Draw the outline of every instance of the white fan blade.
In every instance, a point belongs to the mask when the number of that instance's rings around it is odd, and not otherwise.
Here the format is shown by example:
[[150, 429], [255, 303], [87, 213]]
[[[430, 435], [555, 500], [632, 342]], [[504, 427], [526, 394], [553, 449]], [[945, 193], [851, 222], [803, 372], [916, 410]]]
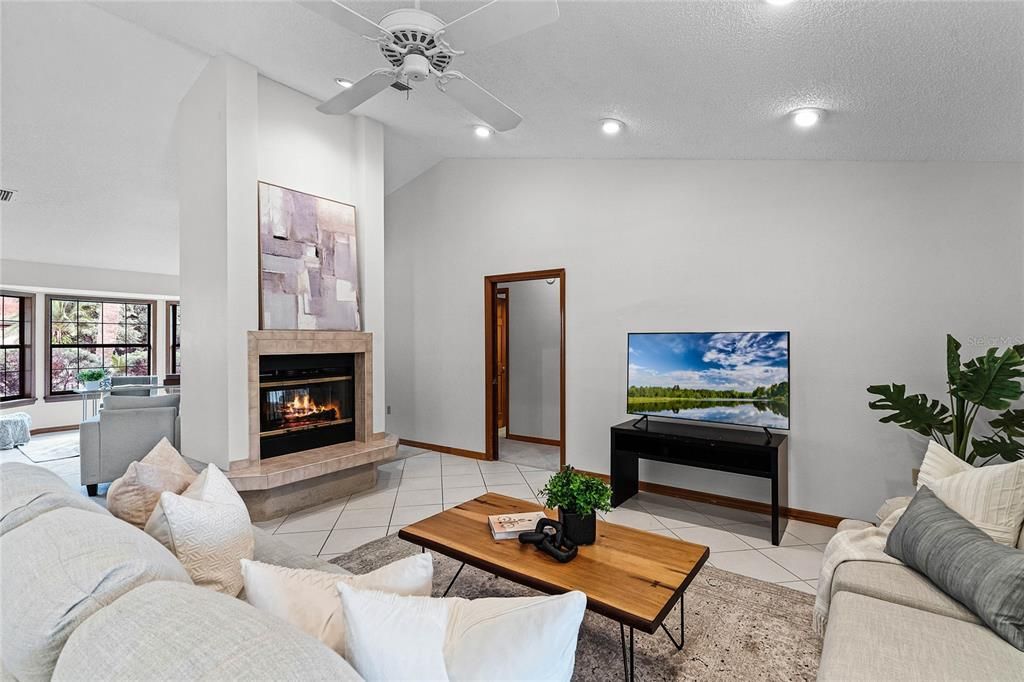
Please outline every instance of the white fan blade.
[[499, 43], [557, 20], [559, 16], [557, 0], [493, 0], [487, 4], [462, 17], [451, 22], [439, 31], [440, 39], [452, 49], [458, 52], [468, 51]]
[[373, 21], [365, 17], [335, 0], [310, 1], [306, 0], [298, 3], [356, 34], [374, 39], [383, 37], [393, 41], [393, 35]]
[[396, 80], [396, 73], [394, 69], [377, 69], [345, 90], [317, 107], [318, 111], [327, 114], [345, 114], [387, 88]]
[[469, 111], [479, 117], [497, 131], [502, 132], [515, 128], [522, 121], [523, 117], [489, 92], [461, 73], [456, 71], [446, 71], [442, 79], [437, 82], [439, 88], [458, 102]]

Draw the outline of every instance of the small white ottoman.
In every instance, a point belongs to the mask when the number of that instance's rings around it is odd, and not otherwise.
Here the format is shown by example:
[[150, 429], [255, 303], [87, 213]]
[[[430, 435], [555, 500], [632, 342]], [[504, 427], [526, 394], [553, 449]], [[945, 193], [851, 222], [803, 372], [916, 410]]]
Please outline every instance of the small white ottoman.
[[0, 416], [0, 450], [11, 449], [17, 445], [26, 443], [30, 441], [31, 416], [28, 413], [18, 412]]

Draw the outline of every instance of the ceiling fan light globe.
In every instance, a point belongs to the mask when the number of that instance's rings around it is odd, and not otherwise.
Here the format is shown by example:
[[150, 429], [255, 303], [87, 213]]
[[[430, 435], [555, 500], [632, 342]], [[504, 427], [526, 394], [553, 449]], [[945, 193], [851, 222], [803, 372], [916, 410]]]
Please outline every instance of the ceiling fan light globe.
[[419, 82], [426, 80], [430, 73], [430, 66], [427, 58], [419, 54], [407, 54], [404, 59], [400, 75], [410, 81]]

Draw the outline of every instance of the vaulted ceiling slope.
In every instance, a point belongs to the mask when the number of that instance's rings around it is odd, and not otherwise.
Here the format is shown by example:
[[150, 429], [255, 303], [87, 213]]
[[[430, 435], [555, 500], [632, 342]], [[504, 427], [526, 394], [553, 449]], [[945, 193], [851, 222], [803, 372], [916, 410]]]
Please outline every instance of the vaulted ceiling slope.
[[[558, 22], [456, 60], [456, 66], [522, 113], [526, 120], [517, 129], [482, 141], [470, 133], [477, 119], [426, 83], [407, 96], [388, 90], [353, 111], [386, 123], [386, 188], [389, 193], [444, 158], [642, 158], [1022, 161], [1024, 148], [1024, 2], [951, 2], [800, 0], [780, 8], [759, 0], [692, 2], [561, 0]], [[0, 256], [132, 269], [132, 260], [146, 254], [145, 270], [177, 272], [177, 215], [171, 135], [176, 106], [210, 55], [229, 53], [252, 64], [268, 77], [322, 100], [339, 92], [334, 77], [355, 79], [384, 64], [376, 46], [292, 1], [256, 1], [46, 3], [0, 1], [2, 34], [2, 147], [0, 179], [22, 191], [18, 203], [5, 206]], [[819, 128], [798, 133], [784, 117], [795, 106], [822, 106], [831, 112]], [[484, 3], [422, 0], [421, 7], [448, 21]], [[374, 19], [414, 1], [351, 2], [355, 9]], [[627, 131], [616, 138], [602, 137], [595, 122], [605, 115], [623, 120]]]
[[[1024, 121], [1024, 2], [848, 2], [841, 0], [800, 0], [781, 8], [760, 0], [692, 2], [582, 1], [562, 0], [560, 20], [523, 36], [456, 59], [455, 65], [525, 115], [521, 127], [483, 142], [469, 134], [476, 119], [425, 83], [408, 96], [389, 90], [355, 110], [388, 125], [387, 185], [392, 190], [443, 157], [915, 160], [1021, 160]], [[330, 23], [304, 7], [282, 2], [102, 3], [111, 12], [206, 53], [229, 52], [259, 67], [268, 76], [323, 100], [337, 93], [336, 76], [354, 80], [385, 64], [375, 45]], [[796, 106], [820, 106], [831, 110], [826, 125], [810, 134], [795, 134], [783, 115]], [[484, 3], [422, 0], [421, 7], [448, 21]], [[628, 134], [611, 141], [597, 135], [596, 119], [609, 115], [625, 121]], [[414, 2], [350, 2], [354, 9], [373, 19]]]
[[204, 55], [155, 35], [85, 3], [11, 2], [0, 2], [0, 78], [2, 90], [0, 177], [4, 185], [18, 190], [15, 202], [3, 205], [0, 256], [10, 259], [168, 274], [178, 273], [177, 199], [172, 134], [178, 103], [207, 61]]

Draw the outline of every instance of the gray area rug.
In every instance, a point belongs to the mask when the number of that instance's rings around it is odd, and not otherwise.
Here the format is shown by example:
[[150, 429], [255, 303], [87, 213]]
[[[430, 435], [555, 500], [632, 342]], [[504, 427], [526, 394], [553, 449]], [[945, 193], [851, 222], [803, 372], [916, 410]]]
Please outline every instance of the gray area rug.
[[[662, 631], [653, 635], [637, 632], [635, 636], [636, 680], [815, 680], [822, 646], [810, 628], [813, 596], [704, 565], [685, 593], [686, 641], [683, 651], [676, 651]], [[574, 677], [577, 681], [620, 680], [624, 677], [619, 624], [588, 611], [579, 634]], [[421, 550], [392, 534], [330, 560], [352, 572], [360, 575]], [[538, 592], [467, 566], [448, 596], [477, 597], [537, 596]], [[460, 565], [455, 560], [434, 553], [434, 595], [440, 596]], [[678, 605], [664, 621], [678, 635]]]
[[31, 440], [27, 443], [17, 446], [21, 453], [35, 463], [39, 463], [78, 457], [80, 453], [79, 446], [79, 434], [77, 430], [66, 434], [48, 436], [38, 440]]

